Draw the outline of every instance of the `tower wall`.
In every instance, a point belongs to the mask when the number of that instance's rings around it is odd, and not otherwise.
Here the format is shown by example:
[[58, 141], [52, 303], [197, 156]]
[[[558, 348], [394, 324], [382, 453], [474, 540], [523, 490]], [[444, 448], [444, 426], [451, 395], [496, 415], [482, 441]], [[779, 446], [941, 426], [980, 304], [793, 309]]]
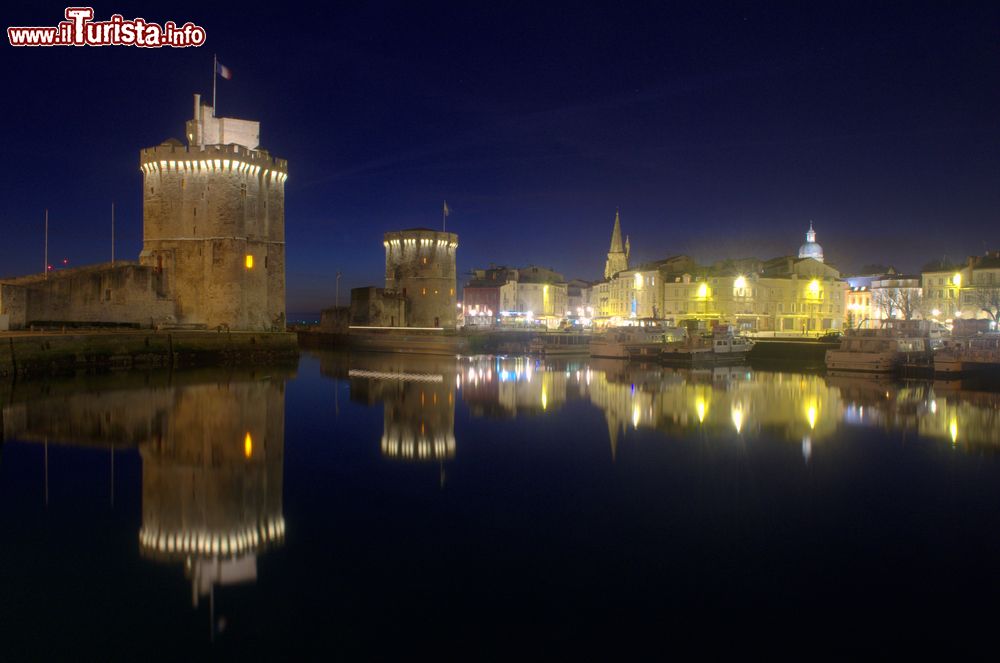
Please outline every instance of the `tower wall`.
[[407, 304], [406, 311], [407, 327], [435, 327], [454, 328], [456, 324], [456, 258], [458, 242], [458, 234], [424, 229], [416, 229], [390, 232], [384, 234], [384, 245], [386, 253], [386, 289], [396, 291], [405, 297]]
[[141, 150], [140, 167], [143, 174], [144, 239], [140, 262], [162, 272], [164, 283], [176, 303], [176, 316], [179, 323], [202, 324], [248, 330], [282, 330], [285, 323], [284, 183], [287, 177], [287, 161], [270, 157], [265, 150], [253, 150], [238, 145], [184, 146], [175, 142]]

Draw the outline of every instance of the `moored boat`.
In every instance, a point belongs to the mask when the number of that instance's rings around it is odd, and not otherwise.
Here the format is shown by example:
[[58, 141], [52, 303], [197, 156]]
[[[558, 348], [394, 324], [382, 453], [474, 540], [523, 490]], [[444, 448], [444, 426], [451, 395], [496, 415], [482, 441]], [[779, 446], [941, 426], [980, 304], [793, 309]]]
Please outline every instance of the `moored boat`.
[[646, 327], [624, 327], [609, 330], [602, 334], [594, 335], [591, 339], [589, 347], [591, 356], [622, 359], [642, 359], [647, 357], [651, 360], [657, 359], [663, 347], [684, 338], [685, 332], [682, 328]]
[[934, 355], [934, 371], [936, 375], [957, 377], [963, 375], [989, 370], [1000, 370], [1000, 333], [990, 333], [963, 339], [957, 339], [947, 344]]
[[662, 350], [660, 356], [662, 362], [669, 365], [700, 366], [743, 363], [754, 344], [749, 338], [735, 333], [730, 325], [718, 325], [711, 334], [699, 337], [690, 337], [684, 342], [667, 344]]
[[846, 331], [839, 348], [827, 350], [825, 362], [829, 371], [855, 371], [877, 373], [891, 373], [901, 370], [903, 366], [919, 364], [926, 366], [931, 360], [933, 348], [940, 340], [932, 326], [927, 324], [917, 324], [925, 321], [894, 321], [879, 329], [850, 329]]

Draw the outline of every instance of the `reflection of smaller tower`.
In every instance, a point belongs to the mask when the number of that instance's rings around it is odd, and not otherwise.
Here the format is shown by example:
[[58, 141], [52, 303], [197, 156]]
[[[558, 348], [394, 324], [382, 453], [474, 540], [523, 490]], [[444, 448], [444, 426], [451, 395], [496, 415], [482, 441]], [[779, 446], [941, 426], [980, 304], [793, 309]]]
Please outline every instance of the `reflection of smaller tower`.
[[396, 378], [384, 386], [384, 431], [381, 442], [381, 452], [386, 457], [406, 460], [449, 460], [455, 456], [454, 414], [454, 381], [445, 381], [442, 374], [416, 378]]

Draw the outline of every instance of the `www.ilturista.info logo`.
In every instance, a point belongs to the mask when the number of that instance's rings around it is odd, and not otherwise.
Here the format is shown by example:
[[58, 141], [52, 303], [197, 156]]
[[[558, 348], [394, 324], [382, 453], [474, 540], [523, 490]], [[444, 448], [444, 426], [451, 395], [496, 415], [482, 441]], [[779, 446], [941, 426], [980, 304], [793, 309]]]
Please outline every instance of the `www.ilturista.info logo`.
[[110, 46], [117, 45], [149, 48], [172, 47], [180, 48], [202, 46], [206, 39], [205, 29], [190, 22], [178, 27], [174, 21], [168, 21], [161, 25], [149, 22], [142, 18], [127, 20], [118, 14], [112, 15], [108, 21], [93, 21], [94, 9], [90, 7], [67, 7], [64, 13], [66, 20], [60, 22], [54, 27], [7, 27], [7, 33], [10, 44], [17, 47], [32, 46]]

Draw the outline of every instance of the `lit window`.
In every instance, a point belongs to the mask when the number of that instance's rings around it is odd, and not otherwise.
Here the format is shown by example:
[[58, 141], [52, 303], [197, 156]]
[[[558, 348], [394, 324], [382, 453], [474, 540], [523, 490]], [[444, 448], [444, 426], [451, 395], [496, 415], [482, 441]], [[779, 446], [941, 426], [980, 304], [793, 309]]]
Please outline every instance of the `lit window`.
[[246, 269], [252, 269], [254, 265], [254, 262], [253, 257], [251, 254], [247, 254], [245, 258], [245, 263]]

